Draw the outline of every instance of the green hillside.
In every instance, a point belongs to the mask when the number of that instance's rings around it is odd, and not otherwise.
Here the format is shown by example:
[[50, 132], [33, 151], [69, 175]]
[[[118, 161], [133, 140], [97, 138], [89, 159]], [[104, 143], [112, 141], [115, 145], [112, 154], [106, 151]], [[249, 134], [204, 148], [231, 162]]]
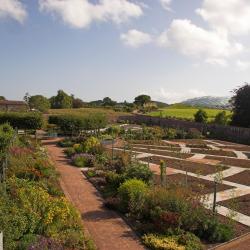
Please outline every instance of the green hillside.
[[[170, 117], [175, 118], [188, 119], [192, 120], [194, 119], [194, 115], [199, 109], [200, 108], [196, 108], [189, 106], [188, 106], [181, 104], [173, 104], [175, 105], [170, 105], [169, 107], [148, 113], [148, 115], [159, 117]], [[207, 113], [210, 121], [214, 119], [217, 113], [223, 111], [222, 109], [213, 109], [203, 108]], [[232, 113], [226, 109], [227, 115], [229, 115]]]

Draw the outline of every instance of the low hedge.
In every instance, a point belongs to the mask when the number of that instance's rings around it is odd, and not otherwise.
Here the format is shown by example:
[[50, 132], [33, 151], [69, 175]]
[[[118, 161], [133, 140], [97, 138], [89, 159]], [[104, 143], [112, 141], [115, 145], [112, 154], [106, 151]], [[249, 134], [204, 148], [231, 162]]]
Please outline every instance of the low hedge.
[[107, 124], [107, 120], [105, 115], [101, 114], [94, 114], [92, 115], [85, 116], [75, 115], [56, 115], [50, 116], [48, 120], [49, 124], [54, 124], [58, 126], [64, 134], [69, 134], [78, 133], [83, 130], [98, 130], [105, 127]]
[[14, 112], [12, 113], [0, 113], [0, 124], [8, 123], [14, 128], [29, 130], [32, 130], [41, 129], [43, 125], [43, 119], [41, 114], [39, 113], [18, 113]]

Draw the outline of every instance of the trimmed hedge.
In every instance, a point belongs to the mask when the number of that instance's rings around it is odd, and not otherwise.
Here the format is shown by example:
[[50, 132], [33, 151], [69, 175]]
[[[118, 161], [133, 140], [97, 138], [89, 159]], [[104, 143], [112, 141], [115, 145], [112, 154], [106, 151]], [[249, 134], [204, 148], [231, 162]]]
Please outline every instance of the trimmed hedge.
[[100, 113], [101, 114], [94, 114], [86, 116], [74, 115], [56, 115], [50, 116], [48, 120], [49, 124], [54, 124], [58, 126], [61, 130], [63, 133], [67, 134], [74, 133], [78, 133], [83, 130], [98, 130], [105, 127], [107, 124], [107, 119], [105, 115]]
[[9, 123], [13, 128], [24, 129], [28, 129], [32, 130], [41, 129], [43, 125], [43, 119], [41, 114], [39, 113], [0, 113], [0, 124]]

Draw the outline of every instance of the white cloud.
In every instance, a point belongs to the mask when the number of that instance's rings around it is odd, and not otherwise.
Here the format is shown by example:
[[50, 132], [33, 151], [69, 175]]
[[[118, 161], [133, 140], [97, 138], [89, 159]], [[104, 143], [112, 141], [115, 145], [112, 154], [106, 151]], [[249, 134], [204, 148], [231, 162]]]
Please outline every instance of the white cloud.
[[184, 92], [167, 91], [163, 88], [162, 88], [153, 95], [153, 99], [160, 100], [169, 103], [177, 103], [186, 100], [186, 99], [198, 97], [204, 96], [208, 95], [203, 91], [201, 91], [197, 89], [190, 89]]
[[227, 35], [207, 30], [197, 26], [190, 21], [185, 19], [184, 20], [176, 19], [178, 20], [173, 20], [168, 30], [164, 32], [159, 36], [158, 41], [158, 45], [165, 47], [170, 47], [174, 48], [181, 53], [187, 56], [198, 58], [202, 58], [208, 62], [211, 62], [221, 64], [225, 64], [222, 60], [231, 56], [236, 55], [243, 51], [243, 46], [239, 43], [234, 42], [230, 41]]
[[61, 17], [64, 22], [76, 28], [85, 28], [89, 26], [93, 21], [111, 21], [118, 24], [128, 21], [131, 18], [136, 18], [140, 17], [143, 13], [141, 6], [138, 4], [133, 3], [127, 0], [100, 0], [98, 4], [94, 4], [87, 0], [39, 0], [40, 10], [48, 12], [55, 13]]
[[250, 32], [250, 0], [204, 0], [201, 8], [195, 11], [215, 30], [219, 30], [219, 32], [224, 32], [229, 33], [235, 35], [241, 35], [246, 34]]
[[217, 65], [218, 67], [218, 65], [222, 67], [226, 67], [228, 66], [228, 62], [224, 59], [218, 58], [208, 58], [204, 61], [207, 63], [213, 65]]
[[237, 61], [236, 62], [236, 66], [239, 71], [244, 71], [250, 68], [250, 62], [249, 61], [245, 61], [239, 60]]
[[151, 35], [148, 34], [134, 29], [133, 30], [129, 30], [127, 33], [121, 34], [120, 38], [123, 42], [125, 45], [136, 48], [149, 43], [153, 40], [152, 39]]
[[170, 6], [172, 2], [172, 0], [160, 0], [160, 2], [164, 9], [169, 10], [167, 11], [171, 11], [171, 7]]
[[12, 18], [21, 23], [23, 23], [27, 16], [27, 13], [24, 6], [20, 1], [16, 0], [0, 0], [0, 18]]

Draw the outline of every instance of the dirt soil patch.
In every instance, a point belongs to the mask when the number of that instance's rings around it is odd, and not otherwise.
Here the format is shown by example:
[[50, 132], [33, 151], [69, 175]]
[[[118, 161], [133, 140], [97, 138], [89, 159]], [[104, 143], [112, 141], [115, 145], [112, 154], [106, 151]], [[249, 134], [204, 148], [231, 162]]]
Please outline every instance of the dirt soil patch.
[[151, 145], [150, 146], [143, 144], [131, 144], [132, 147], [139, 147], [147, 149], [150, 148], [148, 149], [161, 150], [166, 150], [170, 151], [179, 152], [181, 151], [181, 148], [179, 147], [171, 146], [167, 146]]
[[236, 166], [244, 168], [250, 168], [250, 160], [239, 159], [229, 158], [222, 157], [210, 156], [206, 156], [205, 159], [218, 160], [220, 161], [220, 165], [221, 164], [232, 166]]
[[177, 158], [186, 159], [192, 157], [194, 154], [183, 153], [167, 151], [161, 151], [153, 149], [151, 150], [138, 148], [134, 148], [132, 149], [136, 151], [143, 152], [153, 154], [159, 155], [172, 157]]
[[[153, 163], [158, 164], [159, 166], [161, 159], [162, 161], [163, 159], [167, 166], [168, 167], [180, 170], [191, 172], [197, 174], [206, 175], [213, 174], [217, 172], [218, 172], [218, 167], [212, 165], [204, 164], [193, 162], [181, 160], [173, 159], [169, 159], [153, 156], [154, 157], [149, 157], [150, 162]], [[148, 157], [144, 158], [139, 160], [141, 160], [146, 162], [148, 161]], [[226, 167], [222, 169], [224, 170], [227, 169]]]
[[[172, 144], [166, 142], [161, 140], [129, 140], [128, 142], [131, 144], [139, 144], [152, 145], [167, 146], [172, 146]], [[178, 145], [174, 145], [177, 147], [178, 147]]]
[[173, 142], [182, 143], [194, 145], [206, 145], [207, 143], [207, 142], [201, 139], [177, 139], [176, 141], [176, 139], [171, 142]]
[[245, 215], [250, 216], [250, 194], [249, 194], [247, 195], [246, 195], [231, 199], [224, 201], [218, 203], [221, 205], [230, 208], [234, 210], [236, 210], [241, 213]]
[[250, 186], [250, 170], [246, 170], [242, 172], [232, 176], [230, 176], [224, 179], [224, 180], [240, 184], [248, 186]]
[[[187, 176], [187, 187], [191, 189], [194, 192], [200, 194], [208, 194], [213, 192], [214, 190], [214, 183], [210, 181], [190, 176]], [[166, 180], [168, 185], [178, 185], [185, 186], [186, 184], [186, 176], [185, 174], [181, 174], [177, 173], [179, 174], [168, 175]], [[217, 191], [222, 191], [233, 188], [233, 187], [224, 184], [220, 184], [218, 185], [217, 186]], [[158, 175], [156, 176], [155, 177], [155, 182], [158, 184], [160, 184], [160, 176]]]
[[218, 150], [212, 150], [196, 149], [192, 149], [192, 151], [190, 152], [194, 153], [205, 154], [212, 155], [225, 156], [232, 157], [236, 157], [235, 153], [230, 151]]

